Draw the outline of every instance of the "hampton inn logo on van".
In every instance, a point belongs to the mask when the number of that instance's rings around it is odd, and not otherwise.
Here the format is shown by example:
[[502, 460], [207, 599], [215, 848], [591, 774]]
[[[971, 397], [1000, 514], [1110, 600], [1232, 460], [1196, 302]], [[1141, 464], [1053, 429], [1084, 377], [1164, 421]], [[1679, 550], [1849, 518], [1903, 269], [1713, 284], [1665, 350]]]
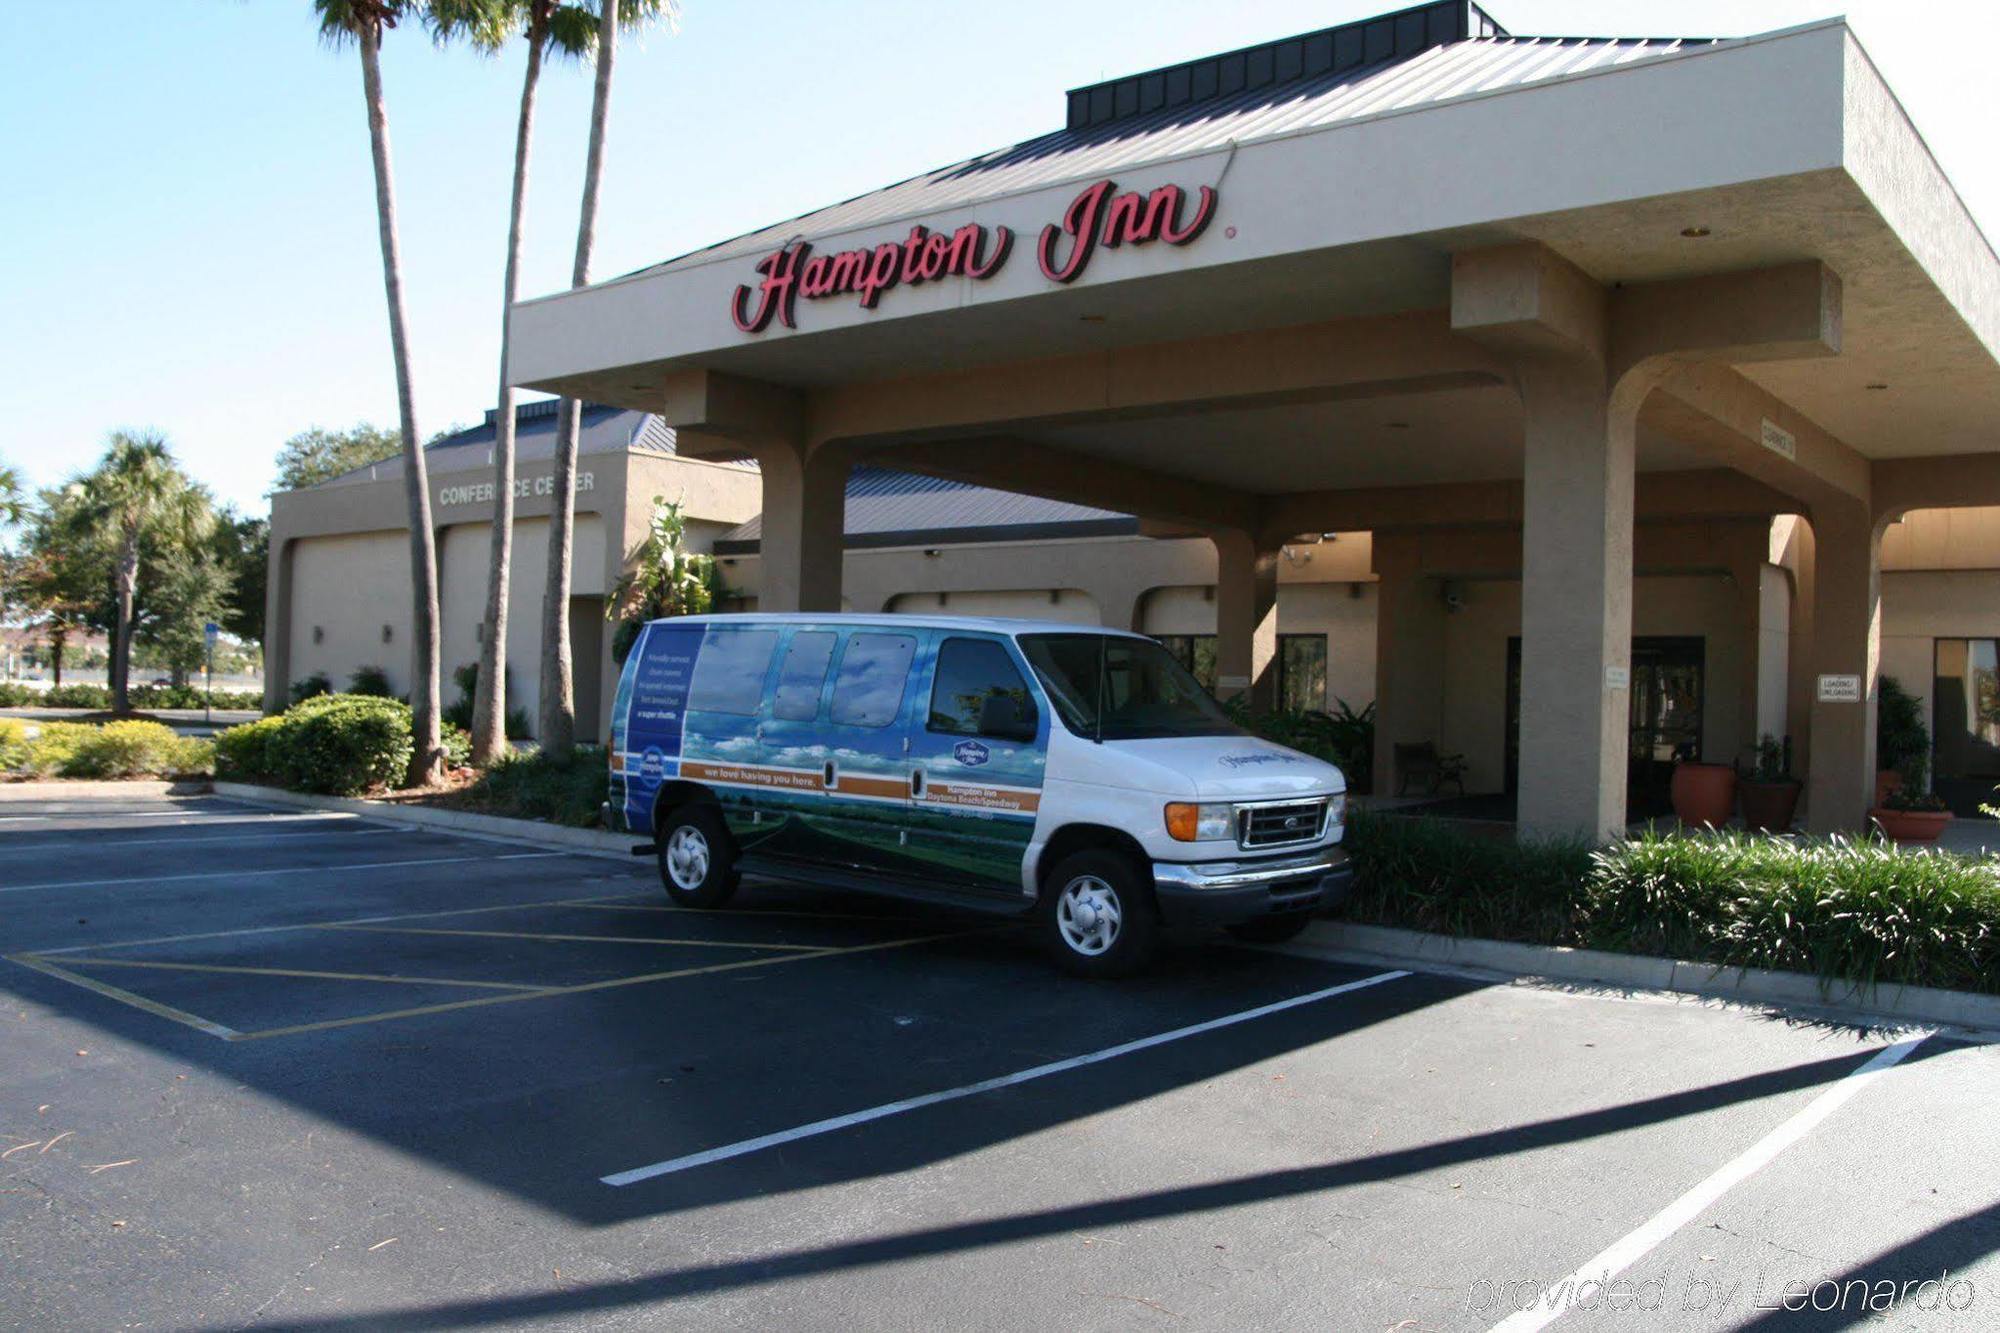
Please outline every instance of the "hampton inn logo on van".
[[954, 759], [966, 766], [983, 766], [990, 760], [990, 752], [987, 746], [973, 740], [966, 740], [958, 743], [952, 751]]

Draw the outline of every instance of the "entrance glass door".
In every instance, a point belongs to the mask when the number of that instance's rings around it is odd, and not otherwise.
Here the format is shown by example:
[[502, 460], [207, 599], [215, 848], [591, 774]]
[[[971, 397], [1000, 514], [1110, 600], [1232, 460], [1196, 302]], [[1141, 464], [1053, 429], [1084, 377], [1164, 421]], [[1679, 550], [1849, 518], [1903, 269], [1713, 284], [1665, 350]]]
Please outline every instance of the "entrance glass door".
[[[1628, 766], [1628, 809], [1634, 818], [1669, 809], [1668, 792], [1673, 764], [1679, 758], [1701, 758], [1705, 677], [1705, 641], [1700, 637], [1635, 637], [1632, 646]], [[1510, 638], [1507, 667], [1506, 772], [1508, 792], [1517, 790], [1519, 752], [1521, 639]]]
[[1996, 803], [1995, 787], [2000, 785], [2000, 641], [1992, 638], [1936, 639], [1933, 691], [1934, 787], [1957, 814], [1968, 817], [1978, 815], [1981, 802]]

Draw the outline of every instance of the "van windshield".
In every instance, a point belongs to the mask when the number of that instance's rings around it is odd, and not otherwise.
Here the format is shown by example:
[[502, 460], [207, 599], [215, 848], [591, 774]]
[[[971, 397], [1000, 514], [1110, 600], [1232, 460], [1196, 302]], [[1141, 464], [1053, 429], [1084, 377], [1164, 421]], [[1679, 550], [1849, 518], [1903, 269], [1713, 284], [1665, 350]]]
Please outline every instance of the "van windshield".
[[1240, 730], [1191, 675], [1162, 647], [1153, 640], [1089, 634], [1041, 634], [1020, 636], [1021, 647], [1066, 727], [1075, 734], [1088, 739], [1111, 740], [1237, 734]]

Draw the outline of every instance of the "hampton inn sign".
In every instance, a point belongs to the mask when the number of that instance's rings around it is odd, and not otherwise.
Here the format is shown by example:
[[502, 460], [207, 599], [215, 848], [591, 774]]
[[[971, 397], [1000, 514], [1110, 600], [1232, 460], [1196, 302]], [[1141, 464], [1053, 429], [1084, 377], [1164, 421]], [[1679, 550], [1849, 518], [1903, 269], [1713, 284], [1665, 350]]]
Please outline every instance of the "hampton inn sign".
[[[884, 292], [899, 285], [914, 286], [948, 277], [990, 278], [1009, 260], [1014, 237], [1010, 228], [967, 223], [948, 234], [915, 224], [904, 240], [829, 254], [814, 254], [808, 241], [789, 245], [767, 255], [755, 266], [763, 281], [756, 287], [738, 286], [731, 300], [731, 317], [739, 330], [753, 334], [764, 332], [774, 318], [788, 328], [795, 328], [796, 301], [855, 294], [863, 308], [873, 309]], [[1036, 249], [1037, 263], [1047, 280], [1067, 285], [1082, 274], [1097, 249], [1162, 242], [1174, 246], [1186, 246], [1205, 231], [1219, 202], [1215, 189], [1200, 186], [1190, 209], [1184, 188], [1167, 184], [1149, 193], [1120, 192], [1109, 178], [1085, 189], [1070, 203], [1060, 222], [1043, 227]]]

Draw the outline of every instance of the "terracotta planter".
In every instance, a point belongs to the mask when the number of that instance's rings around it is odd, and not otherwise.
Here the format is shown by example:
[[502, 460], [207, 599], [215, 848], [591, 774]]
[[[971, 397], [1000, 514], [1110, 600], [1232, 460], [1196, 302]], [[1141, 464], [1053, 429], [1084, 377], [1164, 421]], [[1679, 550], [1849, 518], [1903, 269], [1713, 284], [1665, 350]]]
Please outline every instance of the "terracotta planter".
[[1877, 771], [1874, 796], [1874, 807], [1879, 808], [1885, 806], [1888, 796], [1901, 788], [1902, 782], [1901, 774], [1892, 768]]
[[1897, 810], [1877, 807], [1870, 812], [1871, 819], [1880, 826], [1887, 837], [1899, 842], [1931, 842], [1937, 840], [1954, 817], [1950, 811], [1923, 811]]
[[1676, 816], [1684, 825], [1721, 827], [1727, 824], [1734, 811], [1738, 776], [1733, 766], [1726, 764], [1682, 762], [1673, 771], [1670, 788], [1672, 806]]
[[1742, 781], [1738, 787], [1738, 796], [1744, 823], [1748, 829], [1773, 833], [1786, 833], [1792, 826], [1801, 790], [1799, 782], [1786, 780], [1779, 782]]

